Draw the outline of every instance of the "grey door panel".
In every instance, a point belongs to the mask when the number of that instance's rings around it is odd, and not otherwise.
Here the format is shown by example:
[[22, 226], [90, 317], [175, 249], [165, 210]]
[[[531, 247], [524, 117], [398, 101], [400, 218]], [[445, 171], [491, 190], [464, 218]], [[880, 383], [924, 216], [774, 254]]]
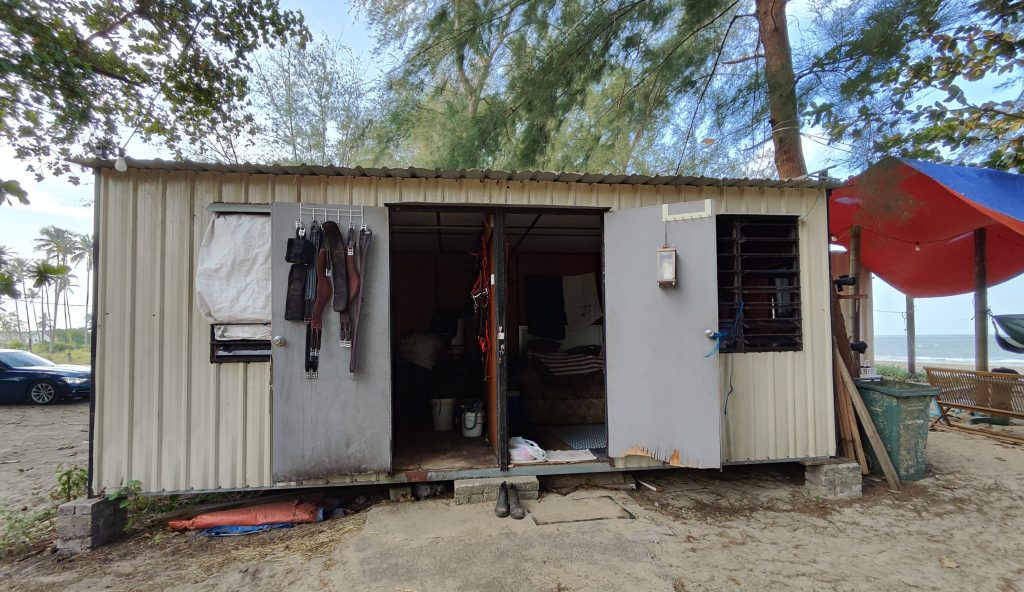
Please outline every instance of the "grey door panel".
[[[274, 345], [272, 352], [272, 476], [276, 483], [391, 470], [391, 377], [389, 311], [388, 217], [386, 208], [315, 206], [321, 208], [361, 211], [365, 222], [374, 231], [363, 284], [364, 295], [359, 334], [359, 365], [355, 373], [349, 373], [349, 357], [352, 350], [339, 345], [339, 315], [328, 306], [323, 315], [323, 333], [318, 379], [308, 379], [304, 369], [305, 325], [301, 322], [283, 320], [289, 265], [284, 259], [287, 239], [295, 236], [295, 222], [299, 219], [300, 205], [292, 203], [276, 203], [272, 205], [273, 293], [272, 335], [284, 338], [284, 345]], [[342, 233], [347, 232], [349, 218], [343, 213], [341, 220]], [[305, 213], [304, 222], [308, 230], [310, 217]]]
[[[619, 211], [605, 214], [605, 271], [609, 455], [615, 457], [633, 454], [649, 456], [674, 465], [694, 467], [719, 467], [721, 463], [721, 438], [718, 354], [705, 357], [715, 344], [704, 335], [705, 330], [718, 328], [716, 234], [712, 201], [679, 204]], [[665, 243], [677, 249], [677, 286], [658, 287], [656, 253]]]

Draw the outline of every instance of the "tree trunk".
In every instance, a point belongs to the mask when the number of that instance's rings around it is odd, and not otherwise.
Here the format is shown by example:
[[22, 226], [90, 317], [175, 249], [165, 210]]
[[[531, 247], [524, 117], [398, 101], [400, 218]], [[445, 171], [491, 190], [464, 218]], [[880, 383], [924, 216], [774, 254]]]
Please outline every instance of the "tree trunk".
[[31, 300], [28, 294], [25, 283], [22, 279], [22, 292], [26, 307], [26, 321], [28, 333], [28, 339], [29, 351], [32, 351], [33, 337], [32, 318], [34, 315], [34, 305], [29, 301]]
[[780, 179], [799, 177], [808, 174], [801, 146], [800, 125], [797, 109], [797, 100], [791, 50], [788, 33], [785, 6], [787, 0], [756, 0], [756, 14], [759, 25], [759, 31], [765, 57], [765, 73], [776, 168]]
[[52, 354], [54, 349], [55, 341], [55, 335], [57, 320], [59, 313], [60, 289], [59, 286], [55, 285], [54, 288], [53, 316], [50, 325], [50, 334], [49, 353]]
[[89, 306], [90, 302], [91, 290], [90, 286], [91, 282], [91, 265], [87, 265], [86, 284], [85, 316], [84, 328], [85, 346], [90, 347], [91, 345], [91, 325], [90, 327], [91, 312]]

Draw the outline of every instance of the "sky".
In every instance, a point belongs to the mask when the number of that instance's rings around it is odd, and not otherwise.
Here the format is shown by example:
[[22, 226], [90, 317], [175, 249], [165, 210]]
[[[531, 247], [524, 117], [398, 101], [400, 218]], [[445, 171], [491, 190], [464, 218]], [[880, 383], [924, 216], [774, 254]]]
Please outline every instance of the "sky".
[[[17, 178], [30, 193], [31, 206], [0, 206], [0, 243], [25, 257], [41, 257], [32, 250], [40, 228], [51, 224], [80, 233], [92, 233], [92, 209], [86, 205], [91, 201], [93, 190], [91, 175], [83, 175], [83, 185], [75, 186], [63, 179], [50, 178], [40, 182], [33, 181], [14, 157], [11, 148], [0, 141], [0, 178]], [[283, 8], [303, 10], [308, 27], [316, 34], [327, 34], [349, 47], [364, 71], [364, 79], [375, 79], [395, 65], [394, 56], [376, 54], [370, 28], [347, 3], [325, 0], [281, 0]], [[916, 299], [917, 334], [973, 334], [973, 296], [969, 294], [952, 297]], [[902, 294], [876, 278], [873, 283], [875, 331], [879, 336], [905, 334], [905, 300]], [[1024, 275], [989, 289], [989, 306], [994, 313], [1024, 313]], [[803, 143], [809, 170], [818, 170], [829, 165], [829, 148], [805, 139]], [[71, 293], [74, 318], [81, 318], [84, 313], [85, 292], [84, 285], [85, 267], [75, 270], [80, 286]], [[806, 12], [807, 0], [798, 0], [789, 4], [791, 36], [798, 37], [801, 33], [800, 23]], [[129, 157], [169, 157], [158, 149], [135, 141], [127, 146]], [[967, 90], [982, 95], [993, 91], [988, 83]], [[835, 170], [831, 173], [841, 178], [860, 172]], [[6, 302], [2, 306], [8, 310], [14, 309]]]

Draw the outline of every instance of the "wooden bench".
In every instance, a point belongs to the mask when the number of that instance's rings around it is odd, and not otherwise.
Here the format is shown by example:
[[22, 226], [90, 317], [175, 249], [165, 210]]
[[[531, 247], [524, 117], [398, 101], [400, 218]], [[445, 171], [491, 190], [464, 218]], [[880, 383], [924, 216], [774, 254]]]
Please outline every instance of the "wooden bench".
[[928, 382], [942, 392], [936, 397], [941, 415], [931, 423], [933, 428], [944, 420], [946, 427], [1019, 443], [1024, 443], [1024, 438], [1004, 433], [998, 433], [952, 424], [947, 414], [950, 409], [957, 408], [983, 413], [995, 416], [1024, 419], [1024, 375], [942, 368], [926, 367]]

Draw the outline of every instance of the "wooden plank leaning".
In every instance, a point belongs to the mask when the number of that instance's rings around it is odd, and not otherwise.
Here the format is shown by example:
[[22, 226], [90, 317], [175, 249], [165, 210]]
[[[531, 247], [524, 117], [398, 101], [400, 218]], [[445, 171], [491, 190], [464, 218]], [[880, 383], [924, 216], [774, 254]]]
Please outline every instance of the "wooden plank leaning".
[[850, 397], [854, 408], [870, 444], [880, 464], [886, 479], [891, 489], [898, 490], [902, 484], [897, 472], [874, 424], [850, 374], [846, 367], [842, 362], [837, 348], [834, 349], [835, 364], [839, 367], [841, 381]]

